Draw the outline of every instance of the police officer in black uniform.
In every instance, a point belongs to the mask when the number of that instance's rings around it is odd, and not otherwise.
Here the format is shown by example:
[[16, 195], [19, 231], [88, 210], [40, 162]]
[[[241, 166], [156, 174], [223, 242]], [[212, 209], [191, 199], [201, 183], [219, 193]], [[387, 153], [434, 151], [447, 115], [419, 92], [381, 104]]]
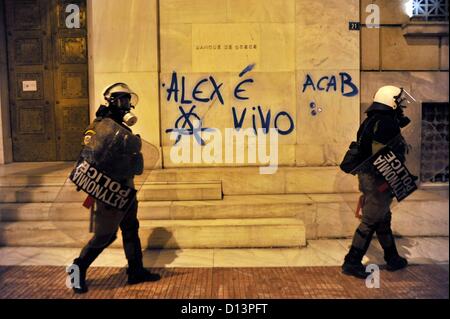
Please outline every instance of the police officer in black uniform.
[[[94, 222], [95, 226], [94, 235], [88, 243], [82, 250], [79, 257], [74, 260], [73, 264], [79, 267], [79, 285], [73, 285], [73, 290], [77, 293], [84, 293], [88, 291], [86, 283], [86, 273], [88, 268], [105, 248], [107, 248], [116, 238], [116, 234], [120, 226], [122, 233], [123, 245], [128, 264], [127, 274], [128, 276], [128, 284], [135, 284], [150, 281], [156, 281], [160, 279], [160, 275], [151, 273], [143, 267], [141, 243], [138, 233], [139, 223], [137, 217], [138, 203], [135, 199], [132, 207], [128, 210], [120, 221], [117, 221], [117, 217], [120, 213], [112, 207], [105, 204], [99, 201], [95, 201]], [[137, 95], [124, 83], [115, 83], [105, 90], [104, 95], [107, 105], [101, 105], [96, 114], [96, 118], [92, 124], [86, 129], [83, 143], [88, 146], [95, 133], [95, 124], [107, 118], [112, 119], [123, 128], [131, 132], [130, 126], [134, 125], [137, 120], [136, 116], [130, 111], [137, 103]], [[129, 168], [133, 170], [132, 176], [142, 174], [143, 168], [143, 162], [139, 144], [131, 154], [133, 161]], [[129, 177], [126, 181], [121, 181], [130, 187], [134, 187], [133, 177]], [[124, 161], [116, 161], [116, 165], [126, 165]], [[140, 137], [135, 135], [138, 141], [140, 144]]]
[[[360, 278], [365, 278], [369, 275], [362, 264], [362, 260], [368, 249], [375, 232], [384, 252], [384, 258], [387, 264], [387, 269], [393, 271], [405, 268], [408, 264], [406, 259], [400, 256], [397, 250], [391, 227], [391, 214], [390, 206], [393, 200], [393, 194], [388, 190], [379, 189], [386, 181], [369, 170], [358, 173], [359, 187], [364, 196], [364, 201], [362, 209], [362, 220], [354, 235], [352, 245], [342, 266], [342, 273]], [[358, 139], [361, 138], [361, 150], [363, 157], [367, 159], [376, 153], [382, 148], [392, 141], [396, 141], [394, 151], [404, 162], [407, 150], [407, 145], [401, 134], [401, 129], [409, 124], [410, 120], [403, 114], [405, 90], [392, 86], [386, 86], [379, 89], [375, 96], [374, 102], [367, 111], [367, 118], [362, 124], [358, 132]]]

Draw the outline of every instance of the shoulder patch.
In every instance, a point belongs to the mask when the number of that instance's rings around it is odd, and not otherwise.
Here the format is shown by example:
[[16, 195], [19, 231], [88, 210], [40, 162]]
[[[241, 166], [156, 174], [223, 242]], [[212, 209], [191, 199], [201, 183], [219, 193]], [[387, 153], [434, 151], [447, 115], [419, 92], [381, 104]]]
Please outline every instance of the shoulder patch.
[[84, 135], [85, 133], [85, 135], [90, 134], [94, 135], [97, 133], [93, 130], [89, 129], [90, 130], [85, 131]]

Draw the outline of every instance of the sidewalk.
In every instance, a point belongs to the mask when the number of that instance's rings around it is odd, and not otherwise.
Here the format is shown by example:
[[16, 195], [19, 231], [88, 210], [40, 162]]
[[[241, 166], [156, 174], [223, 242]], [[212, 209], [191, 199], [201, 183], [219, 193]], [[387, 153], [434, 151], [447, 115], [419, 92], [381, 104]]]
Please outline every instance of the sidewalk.
[[79, 299], [129, 298], [138, 299], [268, 299], [335, 298], [361, 298], [365, 299], [384, 298], [448, 298], [448, 267], [440, 265], [413, 265], [405, 269], [394, 273], [382, 270], [380, 274], [380, 289], [368, 289], [363, 280], [342, 275], [339, 267], [311, 267], [253, 268], [159, 268], [151, 270], [161, 274], [162, 279], [155, 283], [145, 283], [133, 286], [126, 285], [125, 268], [91, 268], [88, 274], [89, 293], [81, 296], [76, 295], [65, 286], [65, 278], [64, 267], [50, 266], [22, 266], [0, 267], [0, 299], [12, 298]]
[[162, 280], [156, 283], [148, 283], [127, 287], [125, 270], [126, 262], [122, 249], [107, 249], [94, 264], [88, 274], [90, 292], [82, 296], [74, 295], [65, 285], [65, 268], [79, 252], [79, 249], [37, 248], [0, 248], [0, 299], [15, 298], [133, 298], [141, 299], [152, 298], [220, 299], [239, 298], [375, 298], [449, 298], [448, 265], [449, 246], [448, 237], [443, 238], [405, 238], [397, 240], [400, 253], [409, 259], [410, 267], [394, 273], [385, 270], [381, 249], [375, 241], [364, 261], [380, 265], [380, 289], [367, 289], [365, 281], [342, 275], [339, 267], [351, 240], [320, 240], [308, 241], [308, 248], [296, 249], [233, 249], [145, 251], [144, 258], [145, 266], [162, 275]]
[[[144, 250], [144, 263], [146, 267], [167, 268], [185, 267], [183, 268], [215, 267], [291, 267], [340, 266], [351, 243], [351, 239], [338, 239], [334, 240], [309, 240], [307, 248], [281, 249], [195, 249], [173, 250]], [[22, 265], [68, 266], [79, 253], [81, 249], [73, 248], [40, 248], [2, 247], [0, 251], [0, 266]], [[397, 245], [399, 252], [407, 258], [411, 264], [449, 264], [449, 242], [448, 237], [424, 238], [408, 238], [397, 239]], [[107, 248], [93, 264], [94, 267], [126, 267], [126, 260], [122, 249], [116, 248]], [[363, 262], [367, 263], [384, 264], [382, 250], [375, 238]]]

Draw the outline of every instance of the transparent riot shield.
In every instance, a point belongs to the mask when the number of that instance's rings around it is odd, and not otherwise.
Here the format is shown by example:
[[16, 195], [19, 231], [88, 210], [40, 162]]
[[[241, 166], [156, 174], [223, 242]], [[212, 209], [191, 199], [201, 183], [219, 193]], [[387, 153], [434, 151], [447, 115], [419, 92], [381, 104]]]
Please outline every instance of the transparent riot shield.
[[[49, 216], [54, 226], [58, 229], [61, 238], [66, 246], [77, 246], [84, 245], [91, 239], [90, 243], [91, 247], [103, 248], [115, 240], [116, 234], [121, 222], [126, 215], [137, 208], [137, 194], [144, 184], [151, 171], [159, 160], [159, 152], [156, 147], [146, 142], [123, 126], [107, 118], [100, 121], [95, 121], [86, 140], [78, 160], [50, 208]], [[147, 160], [144, 164], [143, 153]]]
[[[411, 195], [417, 188], [420, 181], [424, 181], [423, 166], [421, 169], [422, 173], [420, 178], [415, 170], [409, 169], [414, 165], [410, 160], [411, 158], [408, 153], [412, 152], [412, 143], [416, 147], [420, 147], [415, 140], [421, 137], [421, 132], [417, 131], [420, 127], [422, 131], [422, 141], [432, 139], [437, 145], [441, 145], [445, 150], [440, 149], [440, 156], [445, 158], [440, 165], [434, 164], [433, 167], [429, 167], [426, 174], [430, 178], [445, 170], [448, 165], [448, 142], [432, 123], [423, 121], [421, 126], [411, 126], [404, 129], [401, 134], [389, 142], [385, 147], [362, 163], [349, 174], [340, 171], [336, 174], [334, 186], [336, 191], [341, 195], [342, 209], [346, 211], [350, 211], [354, 212], [356, 217], [360, 217], [362, 207], [364, 203], [364, 198], [359, 188], [359, 184], [358, 175], [366, 173], [377, 176], [377, 190], [380, 192], [390, 192], [393, 199], [391, 207], [395, 207], [399, 203]], [[405, 158], [402, 159], [405, 148], [407, 153]], [[435, 156], [430, 151], [428, 156]]]

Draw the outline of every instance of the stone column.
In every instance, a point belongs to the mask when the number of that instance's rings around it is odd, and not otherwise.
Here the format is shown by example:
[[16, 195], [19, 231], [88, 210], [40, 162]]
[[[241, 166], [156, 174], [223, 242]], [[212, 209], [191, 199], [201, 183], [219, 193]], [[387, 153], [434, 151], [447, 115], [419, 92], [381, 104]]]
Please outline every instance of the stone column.
[[90, 85], [90, 115], [92, 120], [97, 109], [104, 101], [102, 94], [106, 87], [116, 82], [125, 82], [138, 94], [140, 99], [135, 112], [139, 119], [138, 123], [133, 128], [134, 132], [140, 134], [143, 139], [151, 143], [160, 149], [160, 122], [158, 84], [159, 79], [158, 72], [158, 43], [157, 0], [152, 0], [88, 0], [88, 22]]
[[338, 165], [342, 159], [351, 141], [355, 139], [360, 121], [360, 35], [359, 31], [349, 31], [349, 22], [359, 22], [359, 0], [320, 0], [316, 1], [304, 0], [296, 0], [296, 57], [297, 121], [297, 135], [296, 162], [297, 166], [331, 166]]

